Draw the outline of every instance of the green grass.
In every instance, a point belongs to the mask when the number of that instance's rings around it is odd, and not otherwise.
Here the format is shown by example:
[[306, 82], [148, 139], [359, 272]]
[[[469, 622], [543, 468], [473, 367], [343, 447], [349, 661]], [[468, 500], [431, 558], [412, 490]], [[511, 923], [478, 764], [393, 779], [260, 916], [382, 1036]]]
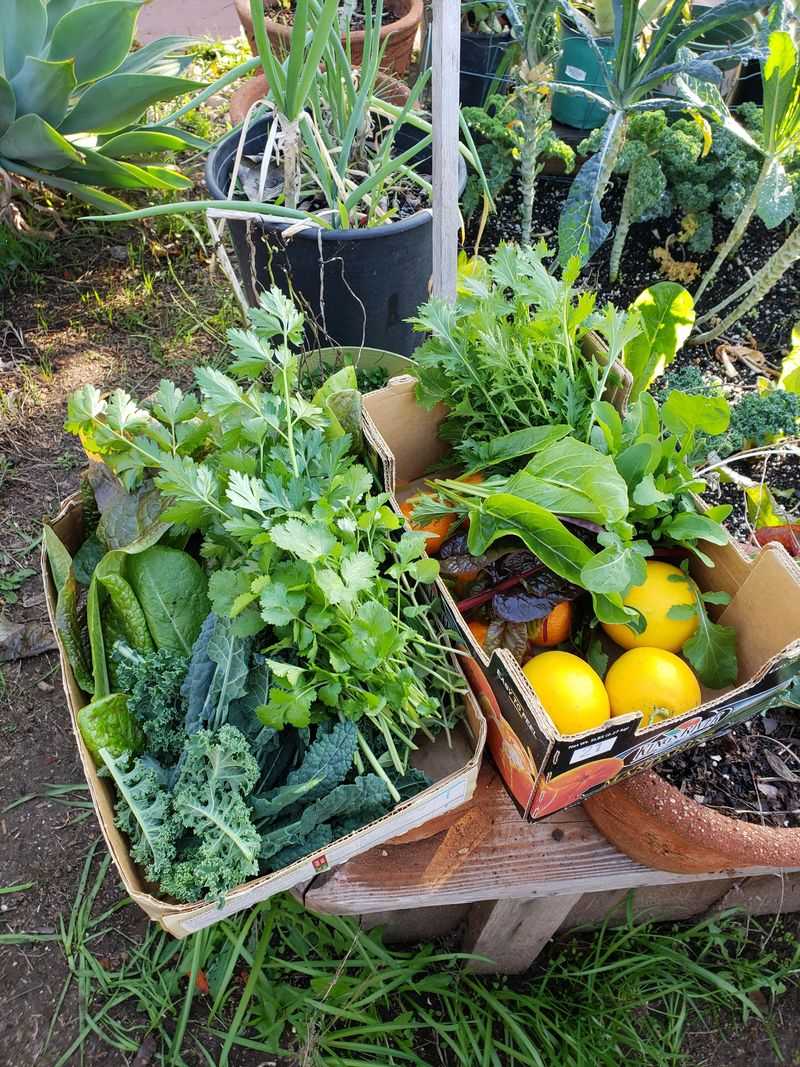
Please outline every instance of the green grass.
[[[234, 1067], [248, 1050], [256, 1062], [290, 1053], [292, 1067], [462, 1067], [620, 1067], [695, 1067], [683, 1052], [687, 1032], [767, 1018], [759, 1005], [772, 1005], [800, 973], [800, 949], [794, 939], [728, 913], [685, 927], [632, 923], [576, 935], [550, 951], [528, 975], [517, 978], [478, 977], [464, 970], [465, 956], [423, 945], [408, 951], [384, 946], [377, 932], [365, 932], [345, 918], [313, 916], [288, 897], [279, 897], [178, 942], [153, 925], [113, 963], [107, 958], [109, 937], [116, 934], [117, 912], [131, 903], [99, 904], [110, 861], [92, 849], [85, 863], [76, 900], [57, 935], [69, 972], [53, 1011], [56, 1020], [71, 989], [78, 990], [78, 1033], [52, 1067], [81, 1064], [90, 1037], [131, 1058], [149, 1034], [158, 1050], [153, 1062], [173, 1067], [206, 1062], [211, 1067]], [[15, 934], [3, 943], [26, 944], [26, 934]], [[102, 963], [94, 953], [103, 944]]]

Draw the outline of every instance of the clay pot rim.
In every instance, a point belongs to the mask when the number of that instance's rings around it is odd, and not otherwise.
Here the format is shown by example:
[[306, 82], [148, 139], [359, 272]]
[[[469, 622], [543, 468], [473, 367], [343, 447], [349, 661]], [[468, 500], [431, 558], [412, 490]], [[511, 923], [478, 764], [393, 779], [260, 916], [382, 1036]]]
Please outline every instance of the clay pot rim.
[[[267, 80], [262, 70], [248, 78], [235, 90], [230, 99], [228, 112], [233, 124], [238, 127], [244, 120], [245, 115], [254, 101], [265, 95], [267, 88]], [[397, 91], [397, 97], [404, 96], [406, 100], [410, 94], [410, 89], [406, 82], [386, 71], [379, 70], [376, 77], [376, 83], [379, 88], [392, 87]], [[241, 100], [242, 106], [238, 106]]]
[[[720, 866], [719, 870], [763, 866], [797, 866], [797, 854], [800, 847], [800, 828], [763, 826], [720, 813], [687, 796], [653, 770], [634, 775], [586, 799], [584, 806], [591, 818], [596, 805], [600, 819], [602, 811], [607, 811], [615, 793], [624, 795], [650, 819], [658, 821], [666, 832], [672, 828], [685, 840], [724, 857], [727, 861]], [[792, 852], [795, 858], [784, 863], [764, 864], [767, 850], [777, 862], [782, 851]]]
[[[415, 29], [421, 20], [423, 12], [423, 0], [398, 0], [398, 6], [403, 3], [408, 3], [408, 8], [406, 12], [393, 22], [381, 26], [378, 39], [382, 40], [388, 35]], [[253, 28], [249, 0], [235, 0], [235, 6], [241, 23], [246, 32], [253, 33]], [[267, 16], [265, 20], [269, 32], [287, 39], [291, 36], [292, 26], [283, 24], [271, 19]], [[366, 31], [362, 30], [353, 30], [350, 34], [351, 43], [363, 43]], [[273, 2], [270, 6], [276, 6]]]

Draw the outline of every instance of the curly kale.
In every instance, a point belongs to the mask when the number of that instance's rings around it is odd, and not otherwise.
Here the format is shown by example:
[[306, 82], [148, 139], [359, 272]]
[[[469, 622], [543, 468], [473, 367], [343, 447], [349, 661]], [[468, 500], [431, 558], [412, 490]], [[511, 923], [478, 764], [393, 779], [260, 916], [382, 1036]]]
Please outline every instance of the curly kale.
[[177, 826], [173, 813], [170, 795], [163, 787], [156, 770], [141, 758], [131, 761], [130, 754], [126, 753], [115, 759], [107, 749], [100, 749], [101, 758], [116, 786], [119, 798], [115, 809], [117, 826], [129, 836], [131, 857], [145, 869], [146, 877], [152, 882], [159, 882], [170, 872], [175, 856], [175, 841]]
[[797, 435], [800, 416], [800, 396], [782, 389], [776, 389], [760, 394], [755, 393], [745, 395], [732, 406], [730, 429], [715, 449], [722, 457], [751, 447], [758, 447], [781, 437]]
[[172, 885], [172, 889], [181, 888], [184, 895], [181, 899], [197, 899], [203, 895], [219, 896], [258, 872], [259, 835], [253, 823], [246, 799], [258, 777], [259, 769], [245, 737], [233, 726], [226, 724], [215, 732], [201, 730], [192, 735], [186, 744], [185, 755], [172, 797], [176, 821], [183, 832], [190, 831], [198, 841], [190, 859], [195, 877], [186, 885], [185, 872], [181, 873], [179, 885]]
[[184, 723], [185, 704], [181, 695], [181, 688], [188, 666], [187, 658], [169, 649], [142, 654], [132, 649], [124, 642], [116, 641], [112, 655], [115, 680], [118, 688], [128, 696], [128, 706], [140, 723], [145, 733], [149, 752], [164, 764], [171, 765], [178, 759], [185, 739]]

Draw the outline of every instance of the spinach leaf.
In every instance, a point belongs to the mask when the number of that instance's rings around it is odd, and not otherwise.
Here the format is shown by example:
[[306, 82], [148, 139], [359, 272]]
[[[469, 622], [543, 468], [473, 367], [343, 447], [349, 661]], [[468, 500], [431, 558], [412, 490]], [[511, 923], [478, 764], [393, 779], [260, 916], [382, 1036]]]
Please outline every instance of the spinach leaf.
[[628, 514], [628, 494], [625, 482], [618, 472], [611, 457], [604, 456], [591, 446], [568, 437], [543, 450], [531, 459], [523, 470], [508, 480], [504, 491], [533, 502], [554, 513], [606, 524], [623, 520]]
[[178, 549], [155, 545], [129, 558], [127, 567], [130, 584], [137, 596], [145, 615], [150, 632], [158, 648], [168, 648], [186, 655], [191, 653], [192, 646], [209, 611], [206, 576], [199, 564], [189, 554]]

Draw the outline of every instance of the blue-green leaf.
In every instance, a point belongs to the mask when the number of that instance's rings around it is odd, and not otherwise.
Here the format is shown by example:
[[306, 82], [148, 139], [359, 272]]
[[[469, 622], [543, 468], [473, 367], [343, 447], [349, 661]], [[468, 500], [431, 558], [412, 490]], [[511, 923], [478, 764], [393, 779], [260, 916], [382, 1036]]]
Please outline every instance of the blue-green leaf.
[[51, 62], [27, 56], [21, 69], [12, 80], [11, 85], [15, 94], [17, 115], [35, 114], [57, 128], [67, 112], [70, 96], [76, 85], [75, 73], [72, 61]]
[[37, 115], [30, 114], [17, 119], [0, 138], [0, 155], [50, 170], [60, 170], [72, 163], [80, 163], [82, 158], [77, 149], [72, 145], [55, 129]]
[[137, 130], [125, 132], [112, 137], [101, 146], [98, 151], [101, 155], [116, 159], [128, 159], [132, 157], [143, 156], [169, 151], [181, 151], [186, 147], [186, 143], [182, 138], [171, 133], [152, 130]]
[[756, 212], [767, 228], [772, 229], [784, 221], [794, 212], [796, 202], [792, 184], [782, 164], [774, 158], [770, 164], [760, 188]]
[[26, 56], [39, 54], [44, 43], [47, 23], [47, 14], [42, 0], [3, 0], [2, 9], [2, 30], [0, 37], [2, 68], [0, 72], [10, 81], [22, 67]]
[[52, 60], [74, 59], [78, 85], [94, 81], [114, 72], [128, 54], [132, 45], [136, 21], [141, 4], [139, 0], [100, 0], [100, 2], [86, 4], [64, 15], [54, 28], [47, 57]]
[[16, 102], [13, 90], [10, 83], [4, 78], [0, 76], [0, 134], [4, 133], [7, 128], [13, 123], [16, 115]]
[[170, 99], [203, 88], [204, 83], [182, 79], [149, 74], [113, 74], [90, 86], [84, 93], [61, 125], [62, 132], [74, 134], [91, 132], [100, 133], [114, 133], [137, 122], [148, 107], [157, 102]]

